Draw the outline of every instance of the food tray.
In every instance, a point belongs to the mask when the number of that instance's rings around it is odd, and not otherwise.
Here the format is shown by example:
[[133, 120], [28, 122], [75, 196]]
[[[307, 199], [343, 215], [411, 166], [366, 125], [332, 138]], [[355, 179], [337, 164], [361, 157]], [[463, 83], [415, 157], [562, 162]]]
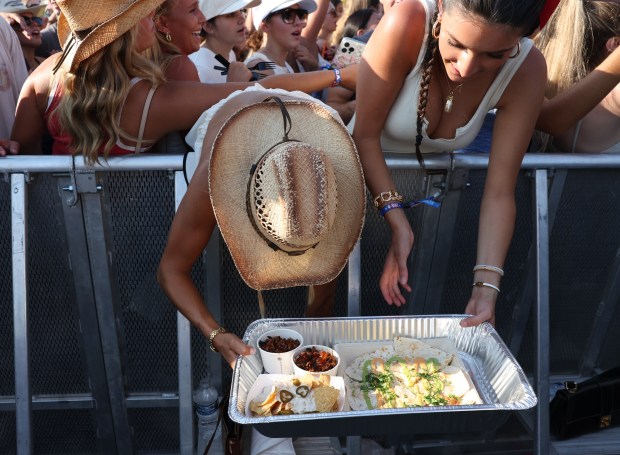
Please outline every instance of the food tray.
[[254, 347], [262, 333], [275, 328], [288, 328], [301, 332], [305, 344], [320, 344], [332, 347], [340, 343], [391, 341], [396, 334], [420, 339], [446, 337], [452, 340], [482, 399], [483, 404], [467, 405], [388, 409], [261, 417], [251, 417], [245, 414], [247, 394], [263, 370], [260, 354], [239, 358], [234, 368], [229, 409], [229, 414], [233, 421], [246, 425], [252, 425], [264, 435], [273, 437], [308, 436], [336, 436], [359, 435], [465, 432], [488, 429], [499, 420], [499, 415], [513, 411], [530, 409], [537, 404], [537, 399], [523, 371], [493, 327], [488, 322], [473, 328], [462, 328], [459, 324], [466, 315], [442, 315], [436, 316], [365, 317], [324, 319], [264, 319], [253, 322], [245, 331], [244, 341]]

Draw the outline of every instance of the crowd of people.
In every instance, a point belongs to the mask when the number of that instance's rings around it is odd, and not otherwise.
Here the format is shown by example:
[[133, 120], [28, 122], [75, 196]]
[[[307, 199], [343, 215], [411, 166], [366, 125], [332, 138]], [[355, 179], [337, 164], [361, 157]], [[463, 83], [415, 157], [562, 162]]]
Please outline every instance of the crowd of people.
[[[196, 145], [185, 141], [185, 134], [201, 120], [203, 113], [235, 92], [256, 87], [306, 92], [344, 121], [354, 141], [374, 205], [391, 229], [392, 236], [379, 286], [388, 304], [402, 305], [411, 282], [406, 264], [414, 241], [412, 228], [403, 211], [409, 207], [393, 181], [382, 151], [415, 154], [422, 167], [427, 153], [462, 150], [477, 142], [485, 144], [477, 149], [489, 153], [489, 167], [481, 204], [477, 261], [474, 267], [471, 298], [465, 307], [464, 327], [494, 321], [494, 311], [515, 219], [514, 189], [522, 158], [527, 151], [618, 153], [620, 139], [620, 3], [612, 0], [501, 0], [491, 1], [438, 0], [362, 1], [314, 0], [117, 0], [101, 5], [94, 0], [0, 0], [0, 155], [45, 153], [82, 155], [90, 164], [112, 155], [146, 152], [183, 153]], [[190, 196], [196, 191], [209, 193], [209, 183], [202, 177], [189, 190], [186, 204], [201, 203], [202, 218], [192, 219], [193, 231], [173, 230], [159, 270], [159, 279], [172, 301], [232, 364], [238, 355], [252, 352], [236, 335], [220, 330], [189, 277], [189, 270], [210, 237], [216, 221], [208, 199]], [[310, 283], [307, 316], [329, 316], [333, 311], [336, 276]], [[360, 62], [340, 67], [333, 66], [342, 38], [363, 40], [365, 47]]]

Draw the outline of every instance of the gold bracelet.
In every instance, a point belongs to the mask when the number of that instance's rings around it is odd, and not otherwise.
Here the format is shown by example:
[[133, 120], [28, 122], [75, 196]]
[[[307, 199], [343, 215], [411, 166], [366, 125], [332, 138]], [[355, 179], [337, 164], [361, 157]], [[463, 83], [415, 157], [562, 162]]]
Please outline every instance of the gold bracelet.
[[374, 204], [377, 209], [380, 209], [383, 204], [395, 201], [398, 202], [404, 202], [404, 196], [400, 195], [397, 191], [393, 190], [388, 190], [381, 193], [373, 199]]
[[210, 349], [214, 352], [219, 352], [215, 346], [214, 347], [213, 341], [216, 336], [221, 333], [225, 333], [228, 331], [223, 327], [221, 326], [216, 329], [212, 331], [209, 337], [209, 339]]

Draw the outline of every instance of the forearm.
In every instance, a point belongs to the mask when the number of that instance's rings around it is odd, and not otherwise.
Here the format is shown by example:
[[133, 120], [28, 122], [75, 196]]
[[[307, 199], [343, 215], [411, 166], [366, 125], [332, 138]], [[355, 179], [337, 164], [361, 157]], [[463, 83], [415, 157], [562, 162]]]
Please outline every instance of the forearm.
[[[513, 194], [502, 194], [500, 195], [484, 195], [482, 201], [479, 222], [477, 252], [476, 264], [483, 264], [503, 268], [505, 259], [509, 248], [513, 233], [516, 216], [516, 208]], [[501, 276], [495, 272], [482, 270], [474, 273], [474, 282], [481, 281], [490, 283], [499, 286]]]
[[219, 323], [215, 320], [205, 304], [202, 297], [193, 282], [189, 273], [175, 268], [167, 262], [165, 258], [162, 258], [157, 276], [160, 285], [173, 304], [190, 322], [195, 327], [207, 338], [208, 338], [212, 331], [219, 327]]
[[536, 125], [537, 129], [554, 136], [559, 136], [574, 125], [600, 103], [603, 98], [620, 83], [620, 46], [593, 71], [584, 78], [552, 99], [544, 102]]
[[[270, 76], [260, 81], [260, 85], [267, 88], [278, 88], [290, 91], [298, 90], [307, 93], [311, 93], [331, 86], [336, 79], [335, 72], [327, 70], [325, 71], [314, 71], [302, 73], [276, 75]], [[357, 75], [357, 65], [352, 65], [340, 70], [341, 82], [342, 86], [351, 90], [355, 90]]]

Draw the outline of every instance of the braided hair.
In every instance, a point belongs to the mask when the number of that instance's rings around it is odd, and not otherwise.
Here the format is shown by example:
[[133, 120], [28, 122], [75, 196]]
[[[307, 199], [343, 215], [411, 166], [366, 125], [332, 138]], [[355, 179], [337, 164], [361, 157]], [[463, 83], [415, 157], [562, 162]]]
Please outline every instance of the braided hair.
[[432, 24], [437, 20], [438, 14], [437, 10], [431, 19], [429, 26], [429, 33], [427, 39], [427, 46], [422, 70], [422, 74], [419, 95], [417, 111], [415, 149], [416, 157], [422, 168], [425, 168], [424, 160], [420, 149], [420, 145], [422, 141], [422, 127], [426, 111], [428, 94], [432, 73], [433, 65], [438, 45], [438, 40], [433, 35], [433, 28]]

